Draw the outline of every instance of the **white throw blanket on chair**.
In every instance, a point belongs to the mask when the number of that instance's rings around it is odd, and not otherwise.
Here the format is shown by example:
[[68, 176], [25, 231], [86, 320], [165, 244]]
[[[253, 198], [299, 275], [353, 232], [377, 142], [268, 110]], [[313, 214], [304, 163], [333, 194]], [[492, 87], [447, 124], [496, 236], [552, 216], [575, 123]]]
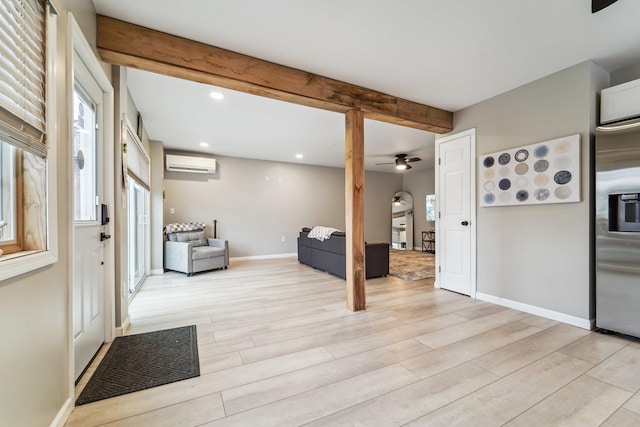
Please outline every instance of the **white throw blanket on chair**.
[[314, 226], [308, 234], [308, 238], [314, 238], [323, 242], [325, 239], [329, 239], [332, 233], [341, 231], [335, 228], [320, 226]]

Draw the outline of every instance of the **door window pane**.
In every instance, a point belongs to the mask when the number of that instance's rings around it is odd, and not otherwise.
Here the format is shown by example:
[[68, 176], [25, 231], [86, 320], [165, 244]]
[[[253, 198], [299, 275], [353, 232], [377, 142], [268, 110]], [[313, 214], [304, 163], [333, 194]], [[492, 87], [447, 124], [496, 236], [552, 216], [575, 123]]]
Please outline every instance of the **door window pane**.
[[97, 221], [96, 178], [96, 107], [82, 89], [77, 84], [74, 91], [74, 129], [73, 133], [74, 145], [73, 153], [74, 183], [74, 221]]
[[129, 250], [129, 294], [133, 295], [144, 279], [146, 268], [146, 237], [147, 216], [146, 208], [148, 196], [148, 191], [133, 179], [128, 176], [128, 228]]

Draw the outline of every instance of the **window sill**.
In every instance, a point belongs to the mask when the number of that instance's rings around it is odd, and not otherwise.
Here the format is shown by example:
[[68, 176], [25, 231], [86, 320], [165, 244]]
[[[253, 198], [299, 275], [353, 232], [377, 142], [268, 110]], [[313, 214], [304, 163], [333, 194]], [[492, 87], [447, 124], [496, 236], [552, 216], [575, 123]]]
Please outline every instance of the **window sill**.
[[58, 261], [57, 257], [50, 251], [23, 251], [21, 252], [13, 253], [0, 256], [0, 281], [15, 277], [52, 264]]

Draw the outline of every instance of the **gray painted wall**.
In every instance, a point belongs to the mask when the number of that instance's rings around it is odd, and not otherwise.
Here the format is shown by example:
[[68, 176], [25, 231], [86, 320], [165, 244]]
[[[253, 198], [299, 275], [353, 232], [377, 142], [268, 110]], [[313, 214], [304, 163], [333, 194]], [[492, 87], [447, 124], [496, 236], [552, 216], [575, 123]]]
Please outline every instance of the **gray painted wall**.
[[534, 143], [578, 133], [581, 137], [581, 202], [533, 206], [477, 207], [477, 292], [589, 320], [593, 318], [592, 230], [591, 223], [591, 152], [597, 90], [607, 85], [608, 74], [588, 61], [455, 113], [454, 133], [475, 127], [477, 131], [477, 155]]
[[163, 209], [164, 167], [164, 148], [162, 142], [156, 141], [149, 141], [151, 168], [150, 215], [150, 256], [151, 260], [150, 265], [151, 274], [163, 272], [163, 237], [164, 213]]
[[123, 185], [121, 148], [122, 140], [117, 136], [121, 134], [121, 121], [124, 115], [133, 126], [128, 110], [130, 106], [130, 99], [127, 87], [127, 71], [125, 67], [112, 66], [112, 83], [114, 90], [114, 128], [115, 141], [114, 139], [115, 195], [114, 206], [111, 210], [112, 222], [112, 238], [115, 248], [115, 327], [126, 327], [128, 316], [128, 249], [127, 210], [126, 206], [127, 194], [126, 189]]
[[[228, 157], [217, 157], [218, 169], [215, 175], [204, 175], [166, 171], [165, 176], [166, 200], [164, 204], [164, 223], [196, 221], [207, 223], [209, 237], [213, 234], [213, 219], [218, 219], [218, 237], [229, 240], [231, 257], [260, 256], [297, 253], [296, 237], [303, 226], [325, 225], [341, 229], [345, 228], [344, 169], [244, 159]], [[378, 173], [365, 173], [365, 239], [369, 242], [390, 242], [391, 215], [389, 201], [394, 192], [402, 186], [402, 175]], [[170, 213], [171, 208], [175, 209], [175, 215]]]
[[435, 221], [426, 221], [426, 195], [431, 194], [435, 194], [435, 170], [432, 168], [422, 171], [414, 172], [403, 175], [403, 190], [408, 192], [412, 195], [414, 204], [414, 239], [413, 237], [414, 247], [418, 250], [422, 250], [421, 241], [422, 236], [420, 232], [435, 229]]
[[[391, 199], [396, 192], [402, 190], [403, 174], [372, 172], [365, 172], [365, 240], [370, 243], [391, 242]], [[344, 174], [344, 170], [339, 169], [340, 173]]]
[[611, 84], [612, 86], [624, 83], [633, 80], [640, 78], [640, 64], [636, 64], [631, 66], [630, 66], [611, 73]]

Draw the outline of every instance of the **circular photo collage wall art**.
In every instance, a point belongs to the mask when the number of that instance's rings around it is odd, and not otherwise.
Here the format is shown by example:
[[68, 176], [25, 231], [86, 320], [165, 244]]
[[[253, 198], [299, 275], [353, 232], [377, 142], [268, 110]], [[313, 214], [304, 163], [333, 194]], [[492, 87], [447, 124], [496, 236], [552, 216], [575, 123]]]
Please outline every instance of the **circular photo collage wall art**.
[[496, 206], [576, 202], [580, 201], [580, 134], [570, 136], [484, 155], [479, 158], [480, 205], [485, 207]]

